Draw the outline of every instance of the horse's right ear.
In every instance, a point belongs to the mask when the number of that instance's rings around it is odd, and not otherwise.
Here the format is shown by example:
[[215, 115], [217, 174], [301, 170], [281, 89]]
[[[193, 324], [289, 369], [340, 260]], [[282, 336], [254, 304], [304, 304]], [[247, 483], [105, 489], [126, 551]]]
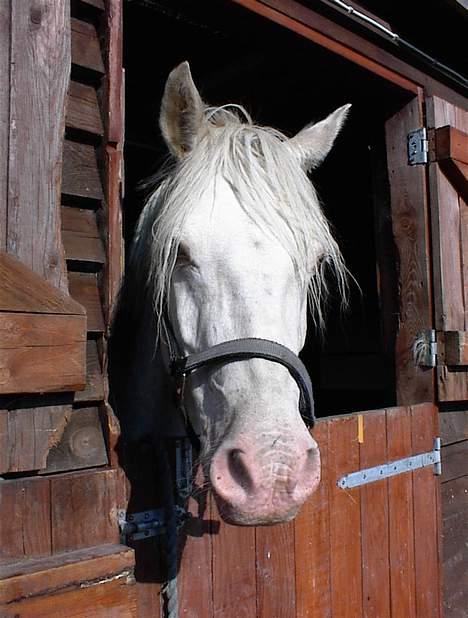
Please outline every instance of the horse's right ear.
[[160, 110], [160, 127], [164, 138], [170, 150], [177, 158], [181, 158], [191, 151], [196, 142], [197, 136], [203, 122], [204, 105], [199, 93], [193, 81], [188, 62], [183, 62], [172, 70], [167, 80]]

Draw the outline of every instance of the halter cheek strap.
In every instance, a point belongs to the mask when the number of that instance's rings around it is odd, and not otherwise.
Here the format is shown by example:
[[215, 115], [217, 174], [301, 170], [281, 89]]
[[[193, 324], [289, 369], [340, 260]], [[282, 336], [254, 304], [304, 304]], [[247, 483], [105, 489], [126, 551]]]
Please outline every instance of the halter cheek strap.
[[274, 362], [286, 367], [298, 386], [300, 392], [299, 407], [300, 414], [308, 427], [312, 427], [315, 422], [313, 392], [311, 380], [306, 368], [297, 355], [288, 348], [274, 341], [258, 338], [243, 338], [227, 341], [216, 345], [204, 351], [186, 356], [181, 354], [169, 320], [166, 321], [165, 330], [170, 359], [170, 373], [175, 378], [176, 388], [176, 396], [181, 407], [183, 406], [185, 379], [188, 374], [203, 367], [217, 366], [255, 358], [259, 358]]

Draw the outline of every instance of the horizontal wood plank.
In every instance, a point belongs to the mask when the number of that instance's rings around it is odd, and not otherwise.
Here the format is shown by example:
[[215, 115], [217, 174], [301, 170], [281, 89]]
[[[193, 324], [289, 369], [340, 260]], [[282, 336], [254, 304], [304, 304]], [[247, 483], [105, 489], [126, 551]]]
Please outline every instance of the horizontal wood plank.
[[98, 36], [95, 28], [93, 24], [73, 18], [71, 20], [71, 52], [72, 64], [92, 70], [101, 74], [105, 72]]
[[433, 153], [435, 160], [452, 159], [468, 165], [468, 134], [454, 127], [448, 125], [446, 126], [437, 128], [435, 131], [435, 152]]
[[444, 412], [439, 415], [440, 423], [440, 434], [443, 446], [451, 444], [455, 442], [459, 442], [464, 440], [468, 440], [468, 410], [462, 411]]
[[444, 361], [449, 366], [464, 366], [468, 368], [468, 331], [448, 331], [444, 333]]
[[99, 200], [103, 200], [103, 191], [98, 166], [95, 147], [91, 145], [74, 142], [65, 139], [63, 153], [63, 165], [62, 192], [69, 195]]
[[105, 395], [104, 386], [104, 380], [98, 353], [96, 341], [91, 340], [87, 342], [86, 349], [86, 385], [84, 390], [75, 392], [74, 401], [77, 402], [103, 401]]
[[0, 251], [0, 311], [55, 314], [84, 315], [86, 310], [66, 294], [50, 284], [40, 276], [9, 254]]
[[2, 350], [35, 347], [57, 347], [79, 343], [84, 343], [86, 339], [86, 321], [85, 316], [77, 315], [64, 315], [16, 313], [0, 313], [0, 354]]
[[464, 440], [447, 446], [442, 449], [442, 475], [441, 479], [442, 483], [464, 476], [468, 475], [468, 440]]
[[66, 471], [106, 465], [108, 461], [102, 426], [100, 421], [98, 408], [80, 408], [72, 411], [71, 415], [60, 440], [50, 451], [47, 460], [47, 465], [44, 471], [45, 473]]
[[99, 238], [88, 238], [77, 235], [72, 232], [64, 231], [62, 234], [62, 238], [65, 250], [65, 255], [67, 260], [78, 261], [89, 263], [104, 264], [106, 260], [103, 244]]
[[97, 223], [96, 212], [92, 210], [65, 206], [62, 206], [62, 231], [71, 232], [79, 236], [82, 236], [86, 238], [98, 238], [100, 237]]
[[103, 125], [96, 91], [94, 87], [79, 83], [71, 80], [68, 92], [68, 100], [66, 114], [66, 126], [70, 128], [79, 130], [99, 136], [103, 136]]
[[0, 474], [22, 472], [38, 470], [45, 468], [47, 457], [51, 448], [60, 440], [71, 414], [71, 406], [62, 405], [33, 408], [10, 410], [0, 410]]
[[81, 273], [69, 273], [69, 285], [71, 295], [86, 309], [87, 315], [87, 326], [88, 332], [95, 333], [100, 333], [104, 331], [104, 324], [101, 301], [99, 293], [97, 278], [95, 274]]

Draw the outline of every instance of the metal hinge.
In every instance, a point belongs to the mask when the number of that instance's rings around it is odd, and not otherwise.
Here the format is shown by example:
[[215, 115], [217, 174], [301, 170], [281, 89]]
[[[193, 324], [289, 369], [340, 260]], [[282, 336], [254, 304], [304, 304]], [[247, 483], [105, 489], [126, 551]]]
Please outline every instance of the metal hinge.
[[419, 333], [415, 341], [413, 348], [414, 361], [417, 366], [431, 368], [435, 368], [437, 364], [438, 345], [437, 344], [437, 334], [435, 329], [429, 329]]
[[426, 164], [428, 161], [429, 144], [426, 127], [421, 128], [409, 133], [407, 137], [408, 161], [410, 165]]
[[[125, 544], [128, 540], [135, 541], [165, 534], [167, 529], [167, 523], [166, 514], [164, 509], [155, 509], [151, 510], [128, 514], [123, 510], [119, 510], [117, 514], [122, 543]], [[178, 530], [188, 519], [192, 518], [192, 514], [181, 506], [175, 505], [173, 509], [175, 524]]]
[[365, 469], [343, 476], [337, 482], [338, 487], [345, 489], [357, 487], [418, 469], [429, 466], [434, 466], [434, 475], [441, 475], [441, 457], [440, 453], [441, 441], [439, 437], [434, 439], [434, 447], [433, 451], [401, 459], [385, 464]]

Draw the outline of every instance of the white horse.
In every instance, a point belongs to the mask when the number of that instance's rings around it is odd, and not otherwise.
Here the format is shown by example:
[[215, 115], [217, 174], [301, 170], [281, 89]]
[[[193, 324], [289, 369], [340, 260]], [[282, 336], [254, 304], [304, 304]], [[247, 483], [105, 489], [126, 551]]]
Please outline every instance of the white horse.
[[[298, 355], [305, 341], [308, 303], [319, 329], [323, 321], [321, 308], [326, 289], [324, 264], [336, 274], [341, 292], [346, 294], [345, 267], [307, 173], [327, 156], [351, 106], [342, 106], [321, 122], [308, 126], [290, 139], [275, 130], [254, 125], [243, 108], [233, 105], [211, 108], [204, 104], [192, 80], [187, 62], [174, 69], [167, 80], [161, 108], [160, 128], [173, 157], [173, 166], [160, 175], [158, 186], [151, 194], [138, 223], [121, 303], [125, 308], [113, 326], [116, 331], [132, 319], [132, 329], [126, 340], [132, 344], [120, 355], [124, 365], [114, 382], [116, 411], [134, 434], [158, 431], [177, 417], [168, 369], [167, 339], [174, 339], [183, 355], [192, 355], [226, 341], [241, 338], [260, 338], [278, 342]], [[299, 412], [299, 387], [286, 367], [261, 357], [203, 367], [187, 376], [183, 397], [186, 412], [201, 441], [201, 458], [223, 519], [242, 525], [268, 524], [290, 520], [317, 486], [320, 478], [320, 453]]]

